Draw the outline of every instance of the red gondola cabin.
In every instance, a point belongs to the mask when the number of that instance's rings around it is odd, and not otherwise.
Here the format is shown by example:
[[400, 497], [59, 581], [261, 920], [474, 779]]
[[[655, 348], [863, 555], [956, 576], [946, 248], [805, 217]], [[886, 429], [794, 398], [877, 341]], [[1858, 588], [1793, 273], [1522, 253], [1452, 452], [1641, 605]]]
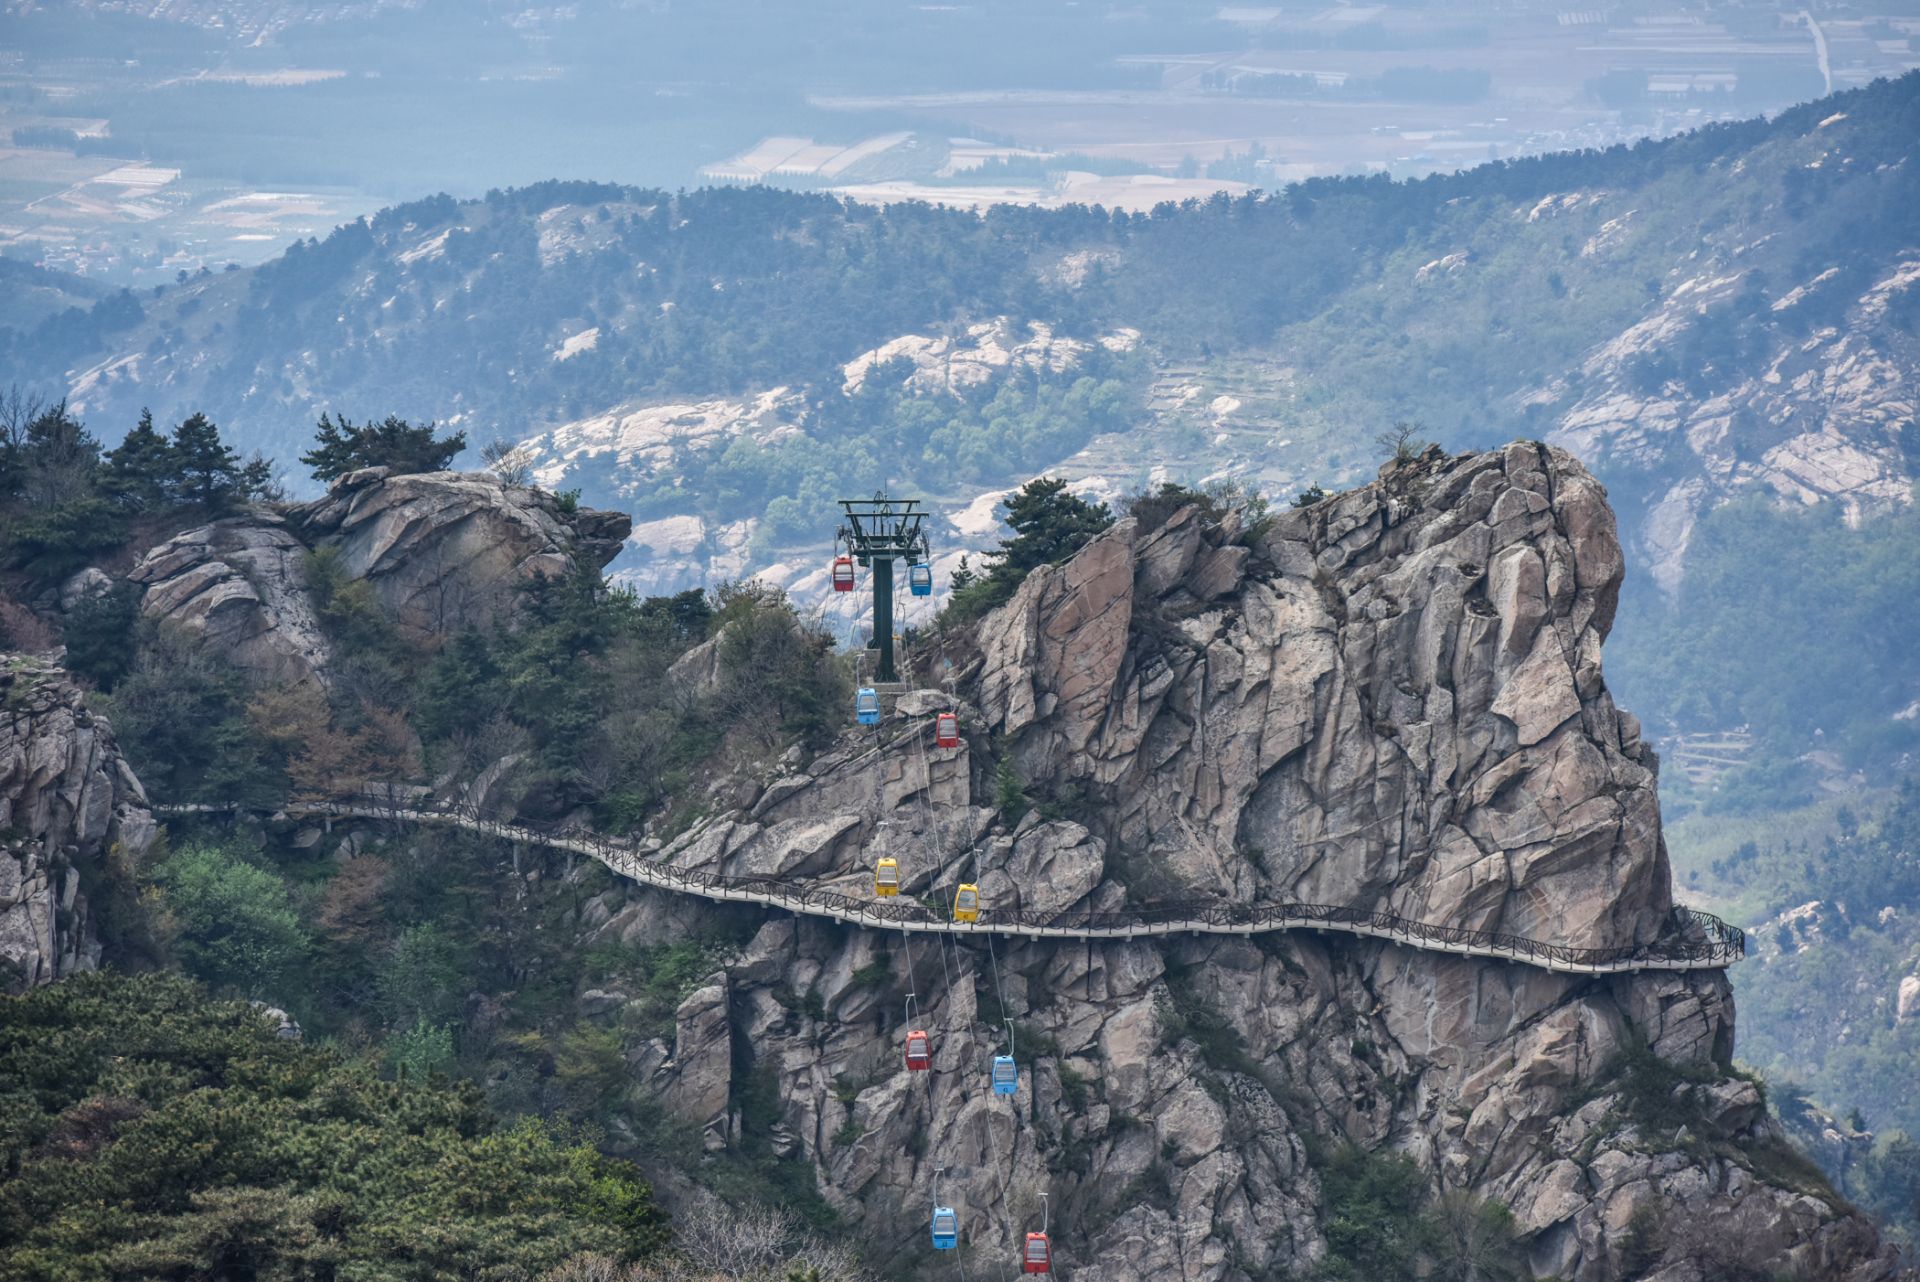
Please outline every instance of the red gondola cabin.
[[832, 565], [832, 585], [836, 592], [851, 592], [855, 585], [855, 576], [854, 563], [851, 557], [843, 555], [835, 558]]
[[936, 742], [938, 747], [949, 749], [959, 747], [960, 740], [957, 714], [944, 711], [936, 716]]
[[929, 1034], [923, 1030], [912, 1030], [907, 1034], [905, 1046], [905, 1064], [909, 1071], [927, 1071], [931, 1067], [930, 1044]]
[[1023, 1273], [1032, 1274], [1050, 1274], [1050, 1246], [1046, 1233], [1027, 1233], [1023, 1256]]

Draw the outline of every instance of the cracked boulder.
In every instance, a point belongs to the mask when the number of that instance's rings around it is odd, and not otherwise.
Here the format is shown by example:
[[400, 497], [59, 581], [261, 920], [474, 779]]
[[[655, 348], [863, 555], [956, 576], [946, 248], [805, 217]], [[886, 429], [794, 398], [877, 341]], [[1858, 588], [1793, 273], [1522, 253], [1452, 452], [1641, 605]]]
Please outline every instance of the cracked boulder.
[[147, 617], [191, 631], [250, 675], [264, 682], [287, 685], [325, 684], [330, 652], [309, 596], [306, 572], [307, 548], [273, 515], [262, 512], [218, 521], [177, 535], [146, 553], [128, 577], [143, 588], [140, 608]]

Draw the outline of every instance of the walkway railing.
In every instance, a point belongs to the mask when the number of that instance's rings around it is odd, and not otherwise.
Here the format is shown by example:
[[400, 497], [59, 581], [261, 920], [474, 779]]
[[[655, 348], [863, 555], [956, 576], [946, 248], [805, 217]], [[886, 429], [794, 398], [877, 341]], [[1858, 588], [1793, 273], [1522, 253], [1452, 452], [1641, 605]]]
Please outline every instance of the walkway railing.
[[[750, 902], [866, 927], [926, 933], [987, 934], [1033, 938], [1124, 939], [1184, 933], [1247, 935], [1287, 929], [1309, 929], [1385, 939], [1427, 950], [1512, 961], [1564, 973], [1596, 974], [1722, 968], [1745, 956], [1745, 932], [1709, 914], [1675, 906], [1663, 937], [1649, 944], [1576, 948], [1501, 932], [1420, 922], [1375, 909], [1280, 900], [1264, 903], [1205, 901], [1174, 902], [1110, 912], [1071, 909], [1051, 912], [986, 908], [973, 923], [949, 921], [913, 899], [852, 895], [823, 886], [798, 886], [773, 878], [728, 876], [702, 870], [680, 868], [649, 858], [635, 843], [582, 828], [544, 829], [492, 819], [462, 804], [421, 809], [396, 803], [364, 802], [295, 802], [275, 809], [281, 814], [451, 826], [504, 840], [585, 854], [634, 882], [717, 901]], [[162, 814], [230, 813], [256, 808], [232, 803], [154, 806]]]

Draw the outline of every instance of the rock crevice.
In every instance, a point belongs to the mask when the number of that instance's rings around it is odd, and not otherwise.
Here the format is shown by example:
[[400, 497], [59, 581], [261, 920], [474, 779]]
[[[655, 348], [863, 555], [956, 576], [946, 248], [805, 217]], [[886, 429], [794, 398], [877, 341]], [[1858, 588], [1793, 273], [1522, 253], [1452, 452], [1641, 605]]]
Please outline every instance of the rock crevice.
[[17, 990], [97, 967], [104, 953], [96, 919], [99, 896], [117, 891], [131, 896], [128, 880], [157, 833], [143, 790], [117, 749], [108, 723], [86, 707], [81, 691], [56, 667], [17, 655], [0, 655], [0, 984]]

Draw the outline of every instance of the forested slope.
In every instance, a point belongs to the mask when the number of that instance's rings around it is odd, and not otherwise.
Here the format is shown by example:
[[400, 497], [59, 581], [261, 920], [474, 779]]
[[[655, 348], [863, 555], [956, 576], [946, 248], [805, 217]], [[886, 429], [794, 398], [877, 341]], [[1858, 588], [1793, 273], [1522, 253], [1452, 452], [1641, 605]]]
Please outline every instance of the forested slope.
[[[48, 393], [68, 392], [108, 439], [148, 404], [163, 416], [201, 410], [235, 426], [243, 443], [287, 458], [322, 408], [458, 421], [475, 445], [589, 420], [591, 431], [538, 441], [553, 481], [651, 502], [642, 514], [700, 517], [695, 544], [772, 502], [909, 482], [956, 503], [1061, 461], [1108, 433], [1077, 470], [1121, 486], [1156, 462], [1195, 476], [1228, 467], [1279, 486], [1362, 479], [1375, 459], [1365, 444], [1384, 422], [1411, 418], [1455, 448], [1521, 435], [1561, 435], [1592, 458], [1623, 501], [1636, 550], [1673, 575], [1696, 516], [1730, 488], [1754, 484], [1871, 506], [1904, 498], [1920, 262], [1910, 211], [1920, 203], [1920, 75], [1755, 120], [1642, 145], [1505, 162], [1423, 181], [1315, 180], [1271, 196], [1215, 200], [1133, 216], [1096, 209], [955, 211], [910, 204], [877, 208], [764, 188], [671, 193], [556, 181], [463, 203], [442, 196], [397, 207], [255, 269], [193, 278], [151, 296], [115, 295], [51, 318], [23, 303], [0, 314], [0, 356]], [[980, 362], [977, 382], [902, 386], [895, 364], [851, 396], [845, 364], [910, 334], [949, 349], [891, 348], [917, 367], [956, 360], [970, 327], [1006, 317], [1006, 346], [1044, 332], [1086, 349]], [[765, 565], [795, 532], [774, 528], [746, 556]], [[1108, 402], [1096, 411], [1062, 407], [1082, 379]], [[700, 406], [701, 432], [666, 430]], [[666, 429], [638, 412], [664, 405]]]

